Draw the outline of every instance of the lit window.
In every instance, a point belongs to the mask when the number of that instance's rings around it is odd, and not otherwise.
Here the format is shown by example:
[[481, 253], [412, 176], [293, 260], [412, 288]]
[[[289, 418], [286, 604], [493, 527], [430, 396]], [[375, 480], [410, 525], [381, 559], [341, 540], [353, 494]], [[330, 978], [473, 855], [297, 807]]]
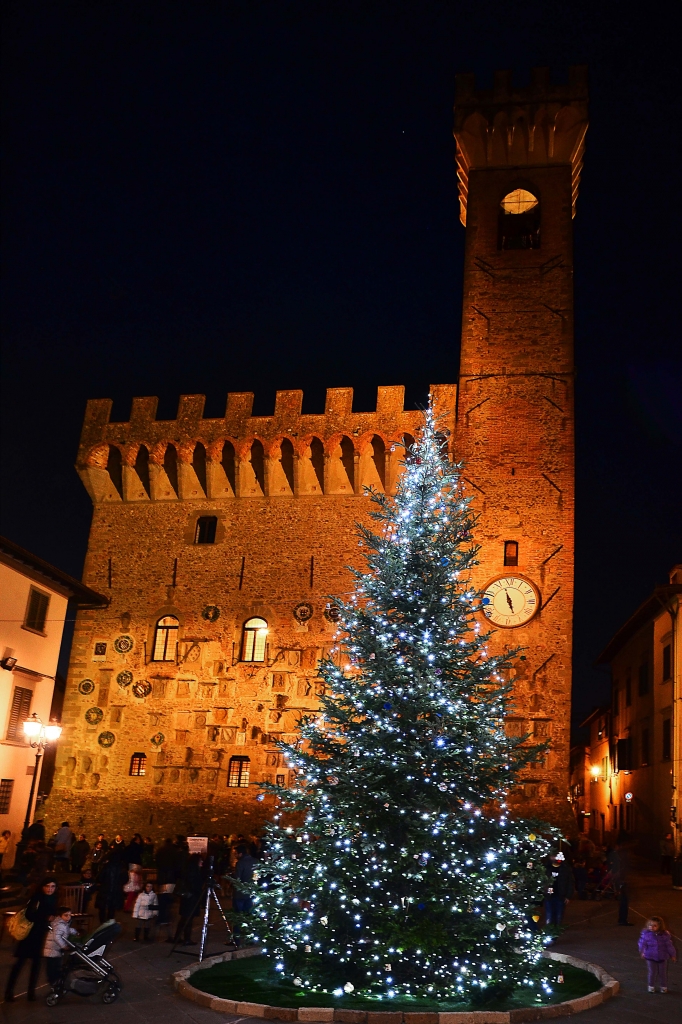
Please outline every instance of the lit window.
[[247, 756], [234, 756], [230, 758], [228, 772], [228, 787], [233, 788], [247, 788], [249, 784], [250, 760]]
[[525, 213], [535, 208], [538, 204], [537, 198], [530, 192], [524, 189], [516, 189], [506, 195], [501, 202], [501, 206], [505, 214], [517, 215]]
[[129, 776], [145, 776], [146, 772], [146, 767], [147, 757], [145, 753], [137, 752], [132, 755], [130, 765]]
[[268, 632], [268, 625], [265, 619], [255, 617], [250, 619], [245, 623], [243, 628], [242, 651], [242, 656], [241, 660], [245, 662], [263, 662], [265, 659], [265, 651]]
[[2, 779], [0, 782], [0, 814], [7, 814], [9, 813], [14, 781], [11, 779]]
[[152, 660], [157, 661], [176, 661], [176, 656], [179, 622], [176, 617], [168, 615], [158, 620], [155, 630], [153, 656]]
[[198, 518], [195, 531], [195, 544], [214, 544], [218, 519], [214, 516], [203, 516]]
[[504, 566], [518, 566], [518, 542], [512, 541], [504, 541]]
[[24, 625], [28, 629], [43, 633], [45, 626], [50, 598], [50, 595], [31, 587], [30, 590]]

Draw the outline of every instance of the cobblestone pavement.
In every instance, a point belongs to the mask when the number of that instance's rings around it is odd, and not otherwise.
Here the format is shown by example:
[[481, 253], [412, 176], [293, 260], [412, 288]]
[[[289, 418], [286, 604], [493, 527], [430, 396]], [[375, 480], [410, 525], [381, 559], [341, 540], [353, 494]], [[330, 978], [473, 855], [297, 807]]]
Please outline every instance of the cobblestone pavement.
[[[637, 952], [637, 939], [645, 918], [654, 913], [663, 914], [674, 936], [679, 951], [682, 955], [682, 892], [673, 891], [668, 878], [640, 872], [633, 881], [630, 916], [633, 927], [617, 926], [617, 905], [607, 902], [574, 901], [569, 907], [567, 918], [568, 927], [553, 948], [600, 965], [621, 982], [621, 994], [607, 1003], [579, 1015], [580, 1024], [682, 1024], [682, 963], [671, 964], [668, 995], [646, 993], [645, 967]], [[108, 1024], [124, 1017], [127, 1024], [195, 1024], [219, 1024], [220, 1015], [177, 996], [171, 987], [170, 974], [193, 962], [190, 957], [177, 953], [169, 956], [170, 946], [162, 942], [145, 945], [130, 941], [129, 915], [121, 914], [120, 918], [125, 921], [125, 932], [112, 948], [112, 959], [125, 985], [117, 1003], [107, 1007], [95, 999], [81, 999], [71, 994], [58, 1008], [48, 1008], [43, 1001], [49, 987], [43, 983], [35, 1003], [28, 1003], [24, 994], [27, 974], [23, 975], [17, 987], [17, 1000], [12, 1004], [0, 1004], [3, 1024]], [[5, 935], [0, 946], [0, 995], [12, 962], [10, 938]], [[263, 1019], [225, 1016], [226, 1023], [261, 1024]], [[224, 948], [213, 938], [208, 951], [216, 954]]]

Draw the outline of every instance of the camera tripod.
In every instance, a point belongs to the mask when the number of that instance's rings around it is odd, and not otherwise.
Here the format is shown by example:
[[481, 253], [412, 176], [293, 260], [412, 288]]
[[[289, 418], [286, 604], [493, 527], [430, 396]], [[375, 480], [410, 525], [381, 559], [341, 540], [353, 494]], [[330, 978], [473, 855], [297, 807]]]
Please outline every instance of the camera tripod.
[[[206, 880], [189, 914], [185, 919], [191, 921], [199, 906], [205, 901], [202, 924], [198, 960], [203, 961], [209, 924], [209, 916], [211, 900], [213, 900], [225, 924], [227, 935], [226, 945], [234, 945], [233, 932], [220, 901], [216, 889], [220, 889], [219, 884], [215, 882], [213, 873], [214, 865], [214, 856], [209, 856], [208, 861], [208, 871]], [[169, 956], [176, 952], [191, 956], [196, 954], [185, 949], [178, 948], [181, 919]]]

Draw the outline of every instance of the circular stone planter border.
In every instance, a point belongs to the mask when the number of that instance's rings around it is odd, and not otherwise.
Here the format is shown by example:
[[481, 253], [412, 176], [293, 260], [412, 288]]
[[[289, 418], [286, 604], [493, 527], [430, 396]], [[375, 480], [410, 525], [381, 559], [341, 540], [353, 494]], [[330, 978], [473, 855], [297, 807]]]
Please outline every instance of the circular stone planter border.
[[550, 959], [568, 964], [593, 974], [601, 983], [601, 988], [593, 993], [557, 1004], [523, 1007], [507, 1011], [419, 1012], [349, 1010], [331, 1007], [310, 1007], [286, 1008], [219, 998], [196, 988], [188, 981], [194, 973], [221, 962], [260, 954], [260, 947], [251, 947], [214, 956], [172, 974], [174, 987], [180, 995], [198, 1004], [223, 1013], [284, 1021], [319, 1022], [338, 1022], [342, 1024], [516, 1024], [520, 1022], [542, 1020], [578, 1013], [603, 1003], [619, 991], [619, 982], [606, 973], [601, 967], [558, 952], [546, 951], [544, 955]]

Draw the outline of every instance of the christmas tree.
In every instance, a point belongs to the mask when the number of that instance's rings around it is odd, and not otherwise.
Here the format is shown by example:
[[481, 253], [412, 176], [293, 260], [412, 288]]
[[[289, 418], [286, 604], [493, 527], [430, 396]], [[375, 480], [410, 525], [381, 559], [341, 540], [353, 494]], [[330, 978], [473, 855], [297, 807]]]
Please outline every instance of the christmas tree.
[[278, 811], [266, 834], [272, 859], [253, 889], [253, 938], [262, 943], [284, 977], [311, 990], [373, 994], [384, 999], [412, 996], [463, 1001], [532, 984], [543, 994], [542, 939], [533, 931], [531, 913], [541, 900], [552, 831], [546, 823], [512, 820], [506, 805], [507, 794], [523, 767], [537, 759], [542, 749], [505, 734], [504, 719], [510, 712], [509, 660], [487, 652], [488, 635], [480, 631], [481, 598], [470, 582], [470, 569], [476, 564], [475, 519], [461, 485], [461, 468], [450, 463], [432, 409], [427, 410], [422, 435], [405, 457], [405, 467], [395, 497], [371, 492], [374, 528], [357, 527], [367, 567], [354, 571], [355, 592], [340, 608], [339, 641], [332, 658], [319, 666], [327, 694], [321, 697], [319, 714], [302, 719], [298, 744], [282, 747], [297, 782], [290, 788], [267, 786], [278, 798]]

